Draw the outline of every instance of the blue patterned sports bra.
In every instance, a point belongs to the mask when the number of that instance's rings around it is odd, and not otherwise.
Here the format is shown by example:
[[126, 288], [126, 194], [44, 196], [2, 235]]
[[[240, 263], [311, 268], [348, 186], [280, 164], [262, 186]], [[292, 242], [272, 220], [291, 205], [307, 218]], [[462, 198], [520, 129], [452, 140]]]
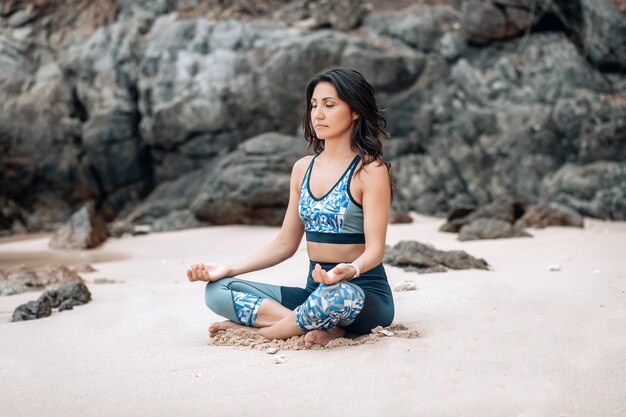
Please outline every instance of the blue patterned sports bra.
[[299, 214], [304, 224], [307, 241], [313, 242], [343, 244], [352, 244], [365, 243], [365, 238], [363, 226], [363, 213], [362, 206], [356, 202], [350, 192], [350, 184], [353, 173], [360, 159], [359, 154], [355, 157], [340, 179], [324, 196], [318, 199], [311, 194], [309, 182], [316, 155], [311, 161], [302, 182], [299, 203]]

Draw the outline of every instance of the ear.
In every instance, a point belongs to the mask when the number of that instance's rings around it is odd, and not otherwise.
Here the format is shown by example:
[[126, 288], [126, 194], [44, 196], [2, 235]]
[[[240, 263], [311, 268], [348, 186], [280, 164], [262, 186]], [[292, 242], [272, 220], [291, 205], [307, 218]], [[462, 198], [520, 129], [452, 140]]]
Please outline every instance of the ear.
[[358, 119], [359, 117], [358, 113], [354, 112], [352, 114], [352, 121], [354, 121]]

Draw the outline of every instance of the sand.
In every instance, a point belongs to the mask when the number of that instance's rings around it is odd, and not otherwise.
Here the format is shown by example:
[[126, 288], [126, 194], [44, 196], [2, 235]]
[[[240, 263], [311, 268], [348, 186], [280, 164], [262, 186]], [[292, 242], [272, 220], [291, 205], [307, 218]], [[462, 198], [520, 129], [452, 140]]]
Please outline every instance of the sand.
[[[556, 227], [530, 231], [534, 238], [458, 242], [455, 235], [436, 231], [443, 220], [419, 215], [414, 224], [389, 226], [388, 244], [411, 238], [443, 250], [461, 249], [490, 263], [492, 271], [467, 270], [419, 275], [387, 266], [391, 287], [408, 279], [415, 282], [417, 290], [394, 292], [396, 315], [394, 324], [404, 324], [413, 337], [371, 335], [361, 340], [345, 340], [328, 349], [302, 349], [295, 340], [277, 343], [277, 354], [267, 354], [263, 344], [243, 346], [241, 340], [250, 336], [226, 335], [210, 342], [207, 331], [208, 323], [221, 319], [203, 305], [203, 283], [188, 283], [184, 271], [189, 264], [202, 261], [232, 262], [274, 237], [278, 229], [266, 227], [224, 226], [109, 240], [102, 248], [87, 252], [49, 252], [46, 236], [0, 242], [0, 268], [17, 261], [32, 265], [91, 265], [98, 271], [81, 273], [93, 296], [91, 303], [35, 321], [9, 323], [13, 308], [40, 295], [36, 292], [0, 297], [0, 416], [75, 415], [104, 416], [236, 416], [518, 416], [626, 416], [626, 222], [586, 221], [586, 229]], [[292, 259], [269, 269], [242, 276], [246, 279], [291, 286], [304, 285], [308, 263], [304, 244]], [[239, 346], [221, 345], [224, 339], [234, 336]]]

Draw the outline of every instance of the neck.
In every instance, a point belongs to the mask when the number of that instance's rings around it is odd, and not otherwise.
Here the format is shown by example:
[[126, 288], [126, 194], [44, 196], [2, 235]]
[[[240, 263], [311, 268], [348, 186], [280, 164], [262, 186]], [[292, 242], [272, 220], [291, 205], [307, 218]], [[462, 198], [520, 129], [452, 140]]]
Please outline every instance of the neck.
[[334, 160], [338, 160], [349, 159], [354, 158], [355, 152], [351, 148], [350, 142], [350, 138], [348, 137], [343, 140], [332, 139], [334, 140], [325, 140], [324, 148], [323, 153], [326, 158]]

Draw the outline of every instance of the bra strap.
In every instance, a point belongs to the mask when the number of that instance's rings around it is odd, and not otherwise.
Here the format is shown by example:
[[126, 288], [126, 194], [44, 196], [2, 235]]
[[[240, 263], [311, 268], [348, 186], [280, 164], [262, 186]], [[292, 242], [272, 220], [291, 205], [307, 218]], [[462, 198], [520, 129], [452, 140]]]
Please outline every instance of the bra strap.
[[313, 163], [315, 159], [318, 155], [315, 155], [311, 160], [303, 178], [301, 185], [301, 189], [305, 184], [308, 180], [308, 178], [312, 169]]

